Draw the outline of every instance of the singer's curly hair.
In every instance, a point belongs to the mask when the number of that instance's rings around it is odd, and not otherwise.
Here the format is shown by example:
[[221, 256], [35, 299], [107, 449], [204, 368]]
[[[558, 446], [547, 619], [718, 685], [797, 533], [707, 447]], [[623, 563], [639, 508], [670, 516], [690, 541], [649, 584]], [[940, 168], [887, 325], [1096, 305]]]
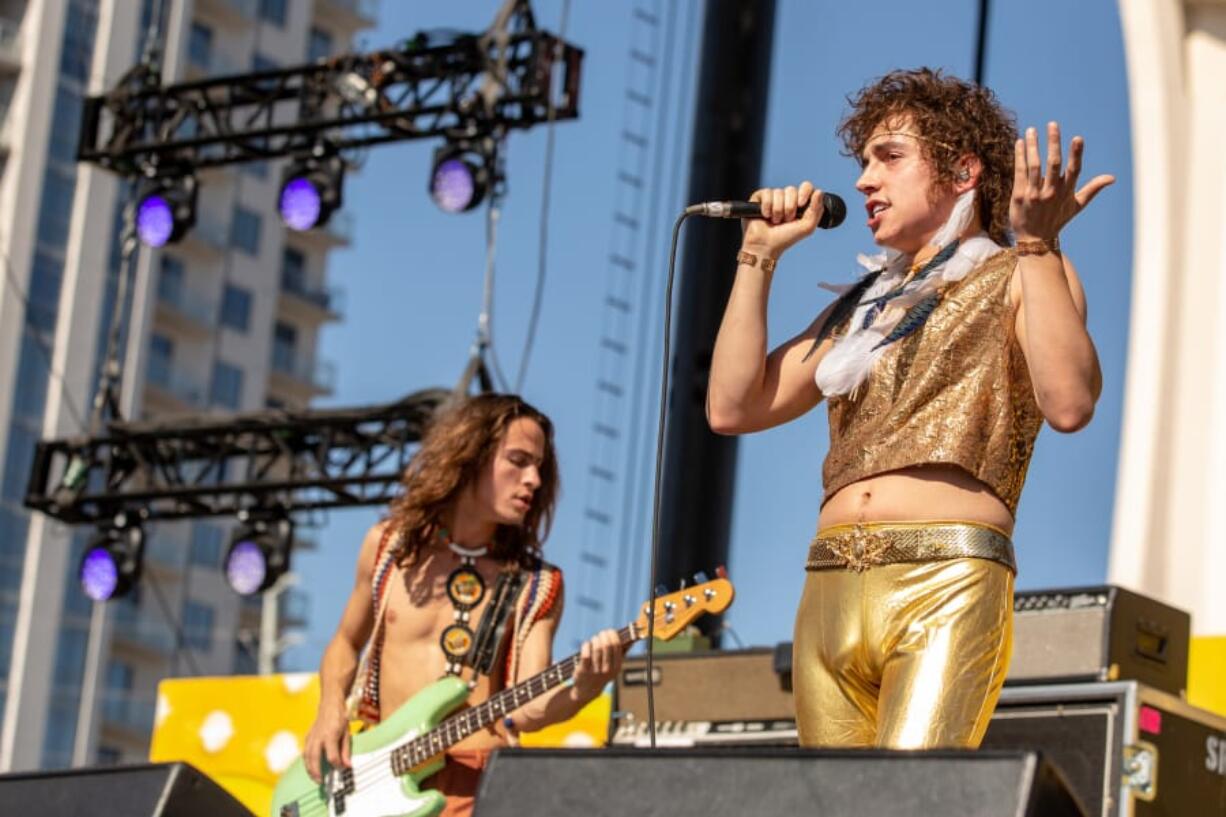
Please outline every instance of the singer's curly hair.
[[388, 525], [402, 533], [395, 555], [398, 565], [414, 564], [443, 527], [444, 514], [454, 505], [462, 490], [474, 483], [487, 463], [495, 455], [511, 424], [519, 418], [532, 419], [546, 436], [543, 459], [539, 467], [540, 484], [521, 526], [500, 525], [495, 533], [490, 555], [531, 568], [544, 538], [548, 535], [559, 489], [559, 470], [553, 440], [553, 425], [547, 416], [514, 394], [482, 394], [445, 409], [431, 422], [421, 445], [402, 477], [404, 492], [390, 507]]
[[922, 151], [936, 175], [936, 184], [947, 188], [954, 184], [957, 159], [968, 154], [978, 157], [983, 166], [978, 185], [980, 215], [983, 226], [993, 240], [1002, 245], [1008, 244], [1008, 215], [1014, 168], [1014, 147], [1018, 134], [1015, 116], [1000, 104], [993, 92], [988, 89], [929, 68], [892, 71], [846, 99], [851, 109], [838, 128], [845, 154], [861, 162], [864, 147], [875, 130], [883, 121], [906, 120], [923, 136]]

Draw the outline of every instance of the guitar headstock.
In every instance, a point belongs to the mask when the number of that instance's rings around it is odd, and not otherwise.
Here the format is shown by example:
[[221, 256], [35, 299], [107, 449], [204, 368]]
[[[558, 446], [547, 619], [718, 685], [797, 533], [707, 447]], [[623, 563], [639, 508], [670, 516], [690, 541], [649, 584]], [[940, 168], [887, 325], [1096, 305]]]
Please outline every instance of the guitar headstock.
[[[718, 578], [683, 588], [675, 592], [658, 596], [655, 601], [655, 620], [653, 632], [654, 637], [661, 640], [668, 640], [676, 636], [701, 615], [707, 613], [718, 614], [727, 609], [734, 599], [734, 589], [732, 584], [724, 575]], [[637, 637], [646, 637], [649, 625], [650, 605], [645, 602], [633, 626]]]

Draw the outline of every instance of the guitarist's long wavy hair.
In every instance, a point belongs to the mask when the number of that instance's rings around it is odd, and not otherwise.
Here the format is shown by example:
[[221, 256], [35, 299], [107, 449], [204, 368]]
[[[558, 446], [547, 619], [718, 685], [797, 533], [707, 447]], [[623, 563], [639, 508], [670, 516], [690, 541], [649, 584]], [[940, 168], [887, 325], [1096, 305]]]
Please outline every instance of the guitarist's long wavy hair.
[[403, 494], [391, 503], [388, 525], [402, 533], [396, 552], [397, 563], [402, 566], [416, 562], [424, 546], [428, 547], [444, 526], [444, 517], [464, 489], [478, 480], [482, 469], [496, 453], [512, 422], [520, 418], [533, 419], [546, 436], [543, 460], [539, 467], [540, 485], [521, 526], [500, 525], [491, 544], [491, 556], [532, 568], [536, 562], [536, 554], [550, 529], [559, 488], [558, 467], [553, 439], [553, 424], [544, 414], [514, 394], [482, 394], [445, 409], [432, 422], [421, 445], [402, 477]]

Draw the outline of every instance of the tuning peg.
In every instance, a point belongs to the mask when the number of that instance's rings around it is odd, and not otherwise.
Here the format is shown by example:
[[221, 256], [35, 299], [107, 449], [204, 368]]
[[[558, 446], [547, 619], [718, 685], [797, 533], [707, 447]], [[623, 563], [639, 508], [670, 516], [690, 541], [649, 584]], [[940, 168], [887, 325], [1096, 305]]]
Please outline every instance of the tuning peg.
[[668, 587], [662, 583], [655, 586], [655, 595], [660, 596], [668, 594]]
[[721, 565], [715, 569], [717, 577], [723, 579], [727, 579], [728, 576], [727, 571], [725, 566]]
[[703, 584], [709, 581], [709, 577], [705, 572], [700, 570], [696, 572], [693, 578], [695, 584]]
[[680, 581], [680, 583], [679, 590], [683, 590], [686, 588], [687, 584], [686, 580], [683, 577]]

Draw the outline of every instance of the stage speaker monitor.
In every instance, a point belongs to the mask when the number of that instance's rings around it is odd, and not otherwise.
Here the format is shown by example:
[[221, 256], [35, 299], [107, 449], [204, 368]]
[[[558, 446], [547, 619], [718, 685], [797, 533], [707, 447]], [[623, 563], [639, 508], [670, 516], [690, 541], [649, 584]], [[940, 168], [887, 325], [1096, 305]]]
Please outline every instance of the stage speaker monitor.
[[634, 815], [638, 817], [712, 817], [716, 815], [820, 815], [826, 817], [925, 817], [961, 815], [977, 817], [1086, 817], [1056, 770], [1037, 751], [951, 751], [909, 752], [773, 749], [627, 749], [575, 750], [509, 749], [496, 752], [482, 777], [474, 817], [573, 817], [577, 815]]
[[37, 815], [41, 817], [242, 817], [251, 817], [251, 812], [227, 792], [192, 766], [181, 763], [101, 767], [45, 772], [0, 775], [0, 814], [21, 817]]

